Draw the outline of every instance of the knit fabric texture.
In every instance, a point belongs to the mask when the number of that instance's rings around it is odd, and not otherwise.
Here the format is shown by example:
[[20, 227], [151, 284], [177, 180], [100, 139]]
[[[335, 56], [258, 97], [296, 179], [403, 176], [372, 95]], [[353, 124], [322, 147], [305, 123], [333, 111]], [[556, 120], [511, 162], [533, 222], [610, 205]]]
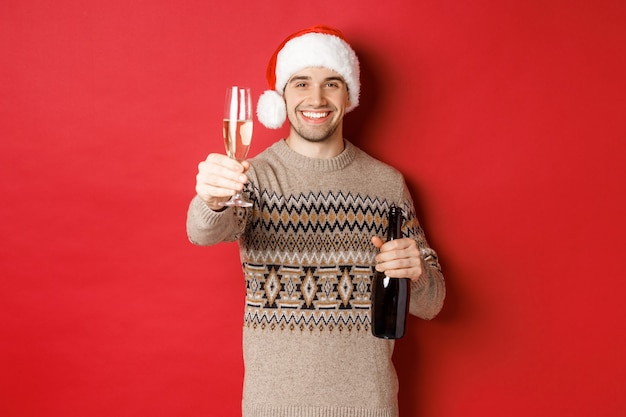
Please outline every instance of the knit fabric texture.
[[445, 293], [445, 286], [436, 254], [429, 246], [415, 215], [413, 203], [401, 174], [393, 168], [371, 157], [346, 140], [344, 152], [332, 159], [312, 159], [293, 152], [282, 139], [253, 159], [244, 195], [255, 204], [252, 208], [232, 208], [219, 212], [212, 211], [196, 196], [190, 204], [187, 223], [188, 238], [198, 246], [238, 240], [246, 288], [243, 324], [243, 346], [245, 370], [242, 408], [244, 417], [398, 417], [398, 381], [392, 361], [394, 341], [376, 338], [371, 333], [370, 306], [371, 285], [377, 251], [370, 239], [375, 235], [386, 238], [387, 210], [393, 204], [403, 209], [405, 216], [403, 235], [417, 240], [423, 260], [423, 273], [418, 281], [412, 283], [410, 313], [425, 319], [433, 318], [441, 309]]

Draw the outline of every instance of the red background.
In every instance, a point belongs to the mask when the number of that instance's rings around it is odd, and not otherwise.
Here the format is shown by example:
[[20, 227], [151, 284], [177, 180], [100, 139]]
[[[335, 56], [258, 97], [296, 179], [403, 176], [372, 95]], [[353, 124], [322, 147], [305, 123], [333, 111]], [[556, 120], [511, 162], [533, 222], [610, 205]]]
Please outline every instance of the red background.
[[[347, 117], [346, 137], [377, 157], [398, 167], [407, 177], [431, 245], [438, 249], [447, 280], [448, 296], [443, 312], [432, 322], [411, 321], [408, 336], [397, 344], [396, 357], [402, 386], [400, 394], [402, 416], [626, 416], [626, 383], [624, 278], [626, 94], [626, 6], [623, 1], [509, 0], [443, 1], [386, 1], [248, 2], [164, 1], [3, 0], [0, 9], [0, 411], [2, 417], [53, 416], [240, 416], [243, 287], [235, 244], [206, 249], [188, 244], [184, 227], [187, 205], [193, 193], [197, 164], [209, 151], [221, 151], [221, 117], [224, 89], [235, 82], [251, 85], [255, 100], [265, 88], [264, 70], [273, 49], [288, 33], [320, 22], [341, 28], [362, 58], [362, 106]], [[253, 155], [285, 134], [256, 126]]]

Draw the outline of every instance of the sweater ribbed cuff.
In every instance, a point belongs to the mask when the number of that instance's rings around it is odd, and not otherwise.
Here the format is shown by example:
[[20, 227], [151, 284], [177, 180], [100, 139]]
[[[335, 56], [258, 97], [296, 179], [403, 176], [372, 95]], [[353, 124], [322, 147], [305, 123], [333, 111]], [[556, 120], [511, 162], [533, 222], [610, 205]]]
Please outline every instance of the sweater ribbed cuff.
[[192, 209], [196, 211], [199, 215], [199, 217], [207, 226], [216, 224], [226, 215], [230, 212], [231, 208], [229, 207], [224, 210], [219, 211], [215, 211], [210, 208], [200, 197], [196, 195], [192, 201], [191, 204]]
[[397, 417], [398, 413], [397, 409], [391, 408], [384, 408], [368, 409], [345, 407], [333, 407], [329, 406], [325, 407], [301, 406], [284, 406], [256, 405], [244, 404], [242, 417], [266, 417], [287, 416], [310, 417]]

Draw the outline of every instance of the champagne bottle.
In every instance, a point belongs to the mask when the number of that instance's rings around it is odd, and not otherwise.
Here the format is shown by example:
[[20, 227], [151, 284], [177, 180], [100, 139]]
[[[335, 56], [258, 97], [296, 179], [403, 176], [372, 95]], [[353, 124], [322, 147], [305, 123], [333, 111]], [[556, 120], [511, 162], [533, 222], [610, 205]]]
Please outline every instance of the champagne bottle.
[[[406, 278], [395, 278], [387, 277], [385, 273], [376, 271], [373, 277], [371, 301], [372, 308], [371, 312], [372, 316], [372, 332], [374, 336], [387, 339], [397, 339], [404, 336], [406, 327], [406, 320], [409, 313], [410, 289], [410, 279]], [[402, 237], [402, 230], [403, 217], [400, 209], [393, 205], [389, 208], [388, 217], [387, 241]]]

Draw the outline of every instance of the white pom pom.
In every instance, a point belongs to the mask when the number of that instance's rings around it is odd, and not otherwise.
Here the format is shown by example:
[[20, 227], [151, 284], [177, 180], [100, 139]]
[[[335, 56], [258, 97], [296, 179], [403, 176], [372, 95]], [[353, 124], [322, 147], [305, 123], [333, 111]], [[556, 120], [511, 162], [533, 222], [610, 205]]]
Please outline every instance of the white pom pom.
[[276, 91], [270, 90], [266, 90], [259, 98], [257, 106], [257, 116], [260, 122], [266, 127], [272, 129], [277, 129], [282, 126], [286, 119], [286, 108], [284, 100]]

